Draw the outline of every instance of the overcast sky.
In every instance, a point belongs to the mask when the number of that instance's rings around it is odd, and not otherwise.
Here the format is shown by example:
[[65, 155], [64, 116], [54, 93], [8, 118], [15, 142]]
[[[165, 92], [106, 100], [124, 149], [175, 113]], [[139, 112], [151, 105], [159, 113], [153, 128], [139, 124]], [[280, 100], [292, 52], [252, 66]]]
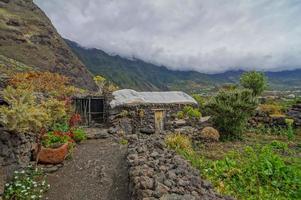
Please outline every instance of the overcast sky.
[[172, 69], [189, 70], [212, 73], [236, 69], [251, 70], [249, 69], [274, 70], [301, 68], [301, 0], [34, 0], [46, 13], [62, 36], [76, 42], [85, 47], [94, 47], [110, 53], [132, 58], [138, 58], [152, 63], [164, 65]]

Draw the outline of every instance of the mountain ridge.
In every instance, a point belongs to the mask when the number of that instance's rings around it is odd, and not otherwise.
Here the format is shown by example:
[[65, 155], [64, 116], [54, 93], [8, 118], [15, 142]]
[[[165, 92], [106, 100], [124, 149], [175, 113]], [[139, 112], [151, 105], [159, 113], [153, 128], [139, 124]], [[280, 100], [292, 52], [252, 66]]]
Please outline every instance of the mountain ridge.
[[[94, 48], [84, 48], [75, 42], [65, 39], [66, 42], [74, 52], [93, 74], [102, 74], [122, 88], [128, 88], [135, 89], [139, 91], [144, 90], [156, 91], [161, 90], [183, 90], [191, 93], [196, 92], [202, 89], [218, 87], [223, 84], [230, 84], [237, 83], [241, 74], [245, 71], [242, 70], [232, 71], [216, 74], [206, 74], [194, 71], [183, 71], [171, 70], [164, 66], [160, 66], [142, 61], [138, 59], [130, 59], [122, 57], [118, 55], [111, 55], [101, 50]], [[290, 86], [301, 85], [301, 69], [291, 71], [273, 72], [265, 72], [269, 80], [272, 89], [284, 89], [290, 87]]]

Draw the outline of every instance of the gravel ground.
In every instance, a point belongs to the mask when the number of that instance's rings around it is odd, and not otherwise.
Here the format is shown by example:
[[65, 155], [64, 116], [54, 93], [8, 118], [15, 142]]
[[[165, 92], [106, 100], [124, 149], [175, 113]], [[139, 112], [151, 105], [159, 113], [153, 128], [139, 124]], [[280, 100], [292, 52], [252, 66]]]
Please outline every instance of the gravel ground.
[[48, 175], [48, 181], [51, 186], [50, 190], [45, 195], [45, 199], [52, 200], [130, 200], [128, 188], [129, 183], [128, 172], [128, 167], [126, 164], [126, 147], [119, 144], [108, 138], [109, 139], [89, 140], [77, 146], [73, 154], [73, 158], [69, 160], [65, 161], [65, 165], [55, 173]]

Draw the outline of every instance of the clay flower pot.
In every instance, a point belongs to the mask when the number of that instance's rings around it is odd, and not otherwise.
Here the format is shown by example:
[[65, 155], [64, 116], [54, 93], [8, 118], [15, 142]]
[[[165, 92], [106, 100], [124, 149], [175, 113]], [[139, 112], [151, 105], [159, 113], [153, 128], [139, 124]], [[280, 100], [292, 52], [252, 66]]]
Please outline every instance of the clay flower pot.
[[68, 153], [68, 143], [66, 143], [61, 146], [57, 148], [48, 148], [42, 147], [40, 152], [39, 155], [39, 160], [38, 158], [39, 163], [48, 164], [57, 164], [62, 163], [65, 159]]

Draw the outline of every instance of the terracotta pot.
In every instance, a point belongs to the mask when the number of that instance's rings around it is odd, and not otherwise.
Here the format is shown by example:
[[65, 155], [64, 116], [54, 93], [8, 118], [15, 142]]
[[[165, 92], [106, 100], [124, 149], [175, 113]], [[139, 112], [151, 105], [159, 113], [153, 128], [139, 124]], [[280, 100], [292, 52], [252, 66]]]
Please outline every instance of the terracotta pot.
[[65, 159], [68, 153], [68, 143], [67, 143], [57, 148], [48, 148], [42, 147], [40, 152], [39, 155], [39, 160], [38, 158], [39, 163], [50, 164], [57, 164], [62, 163]]

